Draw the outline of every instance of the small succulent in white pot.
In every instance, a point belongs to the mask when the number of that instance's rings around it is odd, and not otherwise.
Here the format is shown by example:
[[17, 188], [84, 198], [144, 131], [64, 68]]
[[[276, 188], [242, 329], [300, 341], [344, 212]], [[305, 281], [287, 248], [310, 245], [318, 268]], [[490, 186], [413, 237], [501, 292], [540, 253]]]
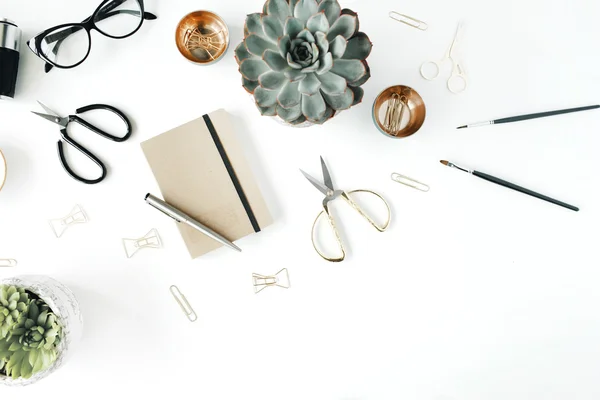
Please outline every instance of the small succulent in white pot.
[[43, 276], [22, 276], [0, 281], [0, 383], [11, 386], [23, 386], [36, 382], [59, 368], [74, 345], [81, 337], [82, 321], [78, 303], [71, 291], [62, 284], [51, 278]]
[[289, 124], [298, 125], [307, 122], [322, 124], [334, 116], [338, 111], [345, 110], [361, 102], [364, 93], [361, 87], [370, 77], [370, 70], [366, 60], [372, 49], [372, 44], [367, 35], [359, 31], [358, 15], [350, 9], [342, 9], [337, 0], [268, 0], [264, 6], [263, 13], [248, 14], [244, 29], [245, 39], [235, 50], [244, 88], [253, 95], [257, 106], [262, 115], [277, 116]]

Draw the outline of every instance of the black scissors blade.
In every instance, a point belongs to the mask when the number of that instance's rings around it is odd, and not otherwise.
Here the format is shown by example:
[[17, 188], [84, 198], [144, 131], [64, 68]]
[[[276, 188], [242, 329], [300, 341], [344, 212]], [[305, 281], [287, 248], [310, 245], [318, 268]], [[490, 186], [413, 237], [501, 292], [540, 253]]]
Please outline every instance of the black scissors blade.
[[324, 181], [325, 185], [332, 191], [334, 190], [331, 176], [328, 169], [322, 156], [320, 157], [322, 169]]
[[305, 172], [301, 170], [300, 170], [303, 175], [321, 192], [326, 196], [330, 193], [330, 189], [322, 183]]
[[57, 116], [40, 113], [32, 111], [32, 113], [41, 117], [49, 121], [57, 124], [64, 128], [66, 126], [65, 122], [63, 118]]

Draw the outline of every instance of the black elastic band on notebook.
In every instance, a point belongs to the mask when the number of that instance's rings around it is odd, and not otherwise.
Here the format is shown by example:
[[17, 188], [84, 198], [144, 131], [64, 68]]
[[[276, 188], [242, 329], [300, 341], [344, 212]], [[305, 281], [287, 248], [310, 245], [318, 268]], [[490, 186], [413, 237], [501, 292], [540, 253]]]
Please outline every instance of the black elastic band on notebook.
[[230, 161], [213, 124], [208, 115], [203, 115], [203, 118], [216, 146], [219, 153], [240, 199], [255, 232], [259, 232], [261, 231], [260, 227], [242, 187], [240, 182]]

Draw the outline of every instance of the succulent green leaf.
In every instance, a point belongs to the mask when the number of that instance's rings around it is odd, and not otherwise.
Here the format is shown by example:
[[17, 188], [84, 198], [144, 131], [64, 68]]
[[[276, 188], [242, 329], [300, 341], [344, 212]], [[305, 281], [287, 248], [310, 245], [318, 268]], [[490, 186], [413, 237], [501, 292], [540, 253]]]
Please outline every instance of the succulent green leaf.
[[263, 59], [272, 70], [277, 71], [285, 71], [288, 67], [287, 61], [277, 52], [272, 50], [266, 50], [263, 55]]
[[292, 82], [297, 82], [302, 80], [306, 78], [306, 74], [296, 69], [289, 69], [284, 72], [284, 73], [288, 79]]
[[298, 69], [298, 70], [302, 68], [302, 65], [299, 64], [293, 61], [291, 53], [288, 53], [286, 59], [289, 66], [294, 69]]
[[328, 40], [331, 41], [335, 39], [339, 35], [341, 35], [348, 40], [356, 33], [358, 24], [357, 17], [350, 15], [341, 15], [335, 22], [331, 27], [327, 35]]
[[297, 119], [302, 115], [301, 105], [299, 103], [297, 106], [290, 108], [287, 109], [282, 107], [278, 105], [277, 108], [277, 112], [278, 116], [282, 118], [283, 120], [287, 122], [291, 122]]
[[311, 95], [316, 94], [319, 90], [321, 83], [314, 73], [306, 74], [306, 78], [300, 82], [299, 86], [299, 90], [301, 94]]
[[253, 81], [257, 81], [259, 76], [263, 73], [269, 71], [269, 66], [262, 60], [253, 59], [249, 59], [244, 61], [240, 64], [240, 71], [245, 78]]
[[335, 112], [331, 107], [327, 106], [326, 110], [324, 114], [319, 120], [315, 121], [313, 122], [317, 124], [322, 124], [334, 116]]
[[242, 76], [242, 81], [243, 85], [242, 85], [247, 92], [251, 94], [253, 94], [256, 88], [259, 84], [258, 81], [248, 80], [247, 78], [243, 77]]
[[326, 34], [322, 32], [318, 32], [315, 34], [316, 44], [320, 52], [320, 56], [323, 57], [329, 50], [329, 42], [326, 37]]
[[278, 43], [278, 50], [280, 55], [284, 58], [285, 58], [290, 51], [291, 49], [291, 40], [289, 36], [284, 36], [282, 37], [281, 37]]
[[315, 63], [318, 59], [320, 54], [319, 50], [316, 44], [315, 43], [311, 43], [312, 56], [311, 63]]
[[326, 73], [330, 71], [333, 65], [333, 57], [331, 53], [327, 53], [321, 60], [321, 64], [317, 71], [317, 74], [321, 75]]
[[243, 41], [236, 47], [235, 52], [235, 57], [237, 61], [238, 64], [245, 60], [253, 57], [254, 56], [250, 54], [247, 49], [244, 41]]
[[302, 112], [306, 117], [309, 121], [314, 122], [319, 120], [324, 115], [327, 108], [325, 101], [320, 93], [318, 93], [311, 96], [302, 94]]
[[296, 18], [290, 17], [286, 20], [286, 21], [284, 29], [284, 34], [290, 37], [290, 39], [295, 39], [300, 32], [304, 29], [304, 25], [302, 21]]
[[262, 88], [273, 91], [281, 88], [288, 80], [282, 72], [270, 71], [263, 74], [259, 77], [259, 83]]
[[257, 104], [257, 107], [263, 116], [276, 116], [277, 114], [277, 108], [276, 106], [266, 107], [261, 107], [261, 106]]
[[363, 61], [364, 66], [365, 64], [366, 72], [362, 78], [361, 78], [356, 81], [352, 82], [348, 82], [348, 85], [358, 87], [362, 85], [369, 80], [371, 76], [370, 71], [370, 67], [369, 67], [367, 62]]
[[252, 34], [245, 38], [246, 47], [250, 53], [259, 57], [262, 57], [263, 53], [268, 49], [274, 50], [278, 50], [277, 45], [269, 40], [268, 40], [257, 34]]
[[263, 30], [262, 21], [261, 19], [262, 15], [261, 13], [252, 13], [254, 14], [249, 14], [246, 19], [245, 26], [245, 30], [246, 30], [248, 34], [262, 34]]
[[319, 69], [320, 65], [320, 61], [318, 59], [315, 63], [309, 66], [302, 69], [301, 71], [304, 73], [315, 72]]
[[342, 58], [347, 59], [355, 59], [362, 60], [366, 59], [369, 55], [372, 49], [372, 44], [366, 33], [360, 32], [347, 42], [347, 47], [344, 53]]
[[319, 4], [318, 11], [320, 12], [324, 12], [326, 16], [330, 26], [333, 25], [336, 20], [340, 17], [341, 13], [341, 8], [337, 0], [324, 0]]
[[329, 23], [326, 16], [323, 12], [318, 12], [318, 13], [310, 17], [307, 22], [307, 29], [314, 34], [317, 32], [321, 32], [326, 33], [329, 29]]
[[[331, 72], [344, 78], [348, 81], [353, 82], [358, 80], [362, 78], [367, 72], [366, 68], [362, 61], [358, 60], [349, 60], [339, 59], [334, 61], [333, 66], [331, 69]], [[244, 62], [251, 61], [249, 60]]]
[[330, 95], [339, 95], [343, 94], [347, 86], [346, 79], [338, 75], [334, 74], [330, 72], [328, 72], [321, 75], [317, 75], [317, 78], [322, 82], [321, 89], [324, 93]]
[[290, 14], [293, 15], [294, 13], [295, 7], [299, 0], [288, 0], [289, 4], [289, 6]]
[[28, 363], [28, 359], [25, 357], [27, 352], [21, 351], [12, 354], [6, 366], [6, 373], [14, 379], [16, 379], [22, 376], [21, 367], [24, 362]]
[[347, 88], [342, 95], [338, 95], [334, 96], [323, 93], [323, 96], [328, 105], [335, 110], [343, 110], [347, 109], [351, 107], [354, 101], [354, 93], [351, 89]]
[[299, 115], [301, 116], [297, 119], [291, 122], [292, 125], [298, 125], [303, 123], [306, 122], [306, 117], [303, 115]]
[[283, 24], [288, 16], [290, 16], [289, 3], [285, 0], [268, 0], [266, 6], [267, 11], [269, 15], [273, 16], [278, 18], [281, 23]]
[[300, 103], [301, 99], [301, 95], [298, 89], [299, 87], [299, 82], [287, 82], [279, 93], [277, 100], [280, 106], [284, 108], [291, 108], [296, 106]]
[[310, 43], [315, 43], [315, 41], [316, 41], [314, 36], [308, 29], [304, 29], [297, 35], [296, 40], [302, 39], [302, 41], [306, 41]]
[[277, 43], [280, 37], [283, 36], [283, 26], [280, 20], [275, 16], [270, 15], [262, 16], [262, 21], [263, 25], [264, 33], [268, 39], [275, 43]]
[[342, 57], [346, 51], [347, 45], [347, 41], [343, 36], [339, 35], [330, 43], [330, 50], [334, 59], [338, 59]]
[[294, 12], [294, 17], [295, 17], [303, 21], [305, 24], [311, 16], [315, 14], [318, 10], [318, 5], [316, 0], [299, 0], [295, 7]]
[[268, 90], [260, 86], [256, 88], [254, 93], [254, 97], [258, 105], [262, 107], [271, 107], [276, 105], [278, 92], [273, 90]]

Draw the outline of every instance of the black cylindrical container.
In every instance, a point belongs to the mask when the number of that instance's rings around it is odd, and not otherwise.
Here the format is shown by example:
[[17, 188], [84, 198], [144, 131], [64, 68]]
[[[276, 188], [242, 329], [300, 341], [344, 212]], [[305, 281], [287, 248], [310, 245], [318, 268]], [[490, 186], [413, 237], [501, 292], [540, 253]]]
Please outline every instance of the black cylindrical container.
[[0, 18], [0, 99], [14, 98], [18, 72], [19, 56], [19, 51], [21, 39], [21, 31], [15, 23], [7, 19]]

